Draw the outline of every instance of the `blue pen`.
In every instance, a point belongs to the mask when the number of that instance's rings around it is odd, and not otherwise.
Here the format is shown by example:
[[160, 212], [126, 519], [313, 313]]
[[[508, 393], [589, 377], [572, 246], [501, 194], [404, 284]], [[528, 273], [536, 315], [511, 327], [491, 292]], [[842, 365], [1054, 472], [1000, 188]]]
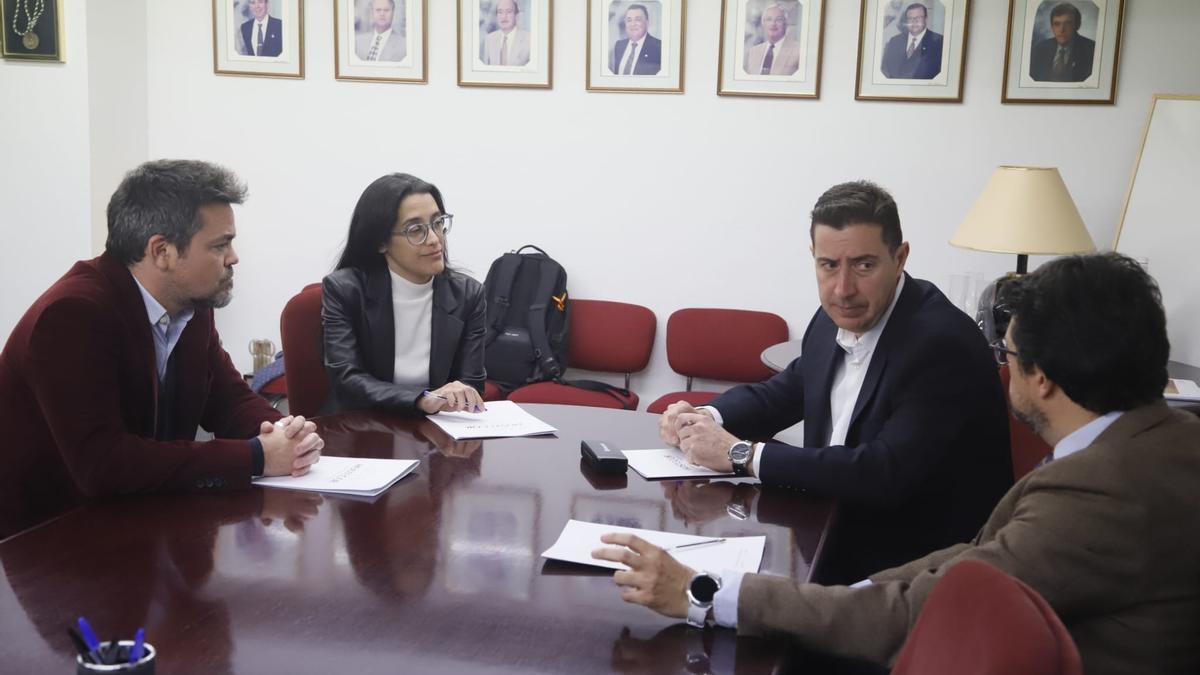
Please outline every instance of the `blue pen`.
[[101, 663], [98, 651], [100, 646], [100, 643], [96, 635], [85, 618], [81, 616], [76, 620], [81, 634], [89, 650], [89, 657], [96, 663]]
[[142, 658], [145, 633], [145, 628], [139, 628], [136, 632], [134, 644], [129, 653], [129, 664], [135, 664]]

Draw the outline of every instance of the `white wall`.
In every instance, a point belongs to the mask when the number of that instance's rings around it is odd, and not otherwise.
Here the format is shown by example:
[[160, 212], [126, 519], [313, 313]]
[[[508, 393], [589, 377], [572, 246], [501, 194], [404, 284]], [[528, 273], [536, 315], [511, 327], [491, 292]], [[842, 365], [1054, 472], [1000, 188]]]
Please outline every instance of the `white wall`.
[[106, 205], [125, 172], [147, 158], [147, 95], [146, 0], [92, 0], [87, 10], [88, 44], [88, 63], [91, 95], [89, 99], [91, 205], [92, 217], [92, 252], [97, 255], [103, 251], [107, 235]]
[[75, 261], [90, 256], [90, 218], [87, 39], [85, 9], [83, 0], [67, 0], [62, 3], [66, 64], [0, 60], [0, 159], [0, 237], [0, 341], [4, 341], [27, 307]]
[[[684, 95], [588, 93], [584, 87], [585, 2], [561, 0], [555, 3], [554, 89], [547, 91], [462, 88], [455, 85], [455, 2], [429, 2], [430, 85], [413, 85], [334, 81], [331, 3], [307, 2], [305, 81], [212, 75], [211, 3], [196, 1], [147, 4], [148, 157], [197, 157], [225, 163], [249, 181], [251, 197], [239, 216], [237, 299], [218, 316], [225, 343], [241, 367], [250, 367], [245, 345], [252, 336], [278, 339], [278, 313], [290, 295], [329, 272], [358, 195], [368, 182], [388, 171], [409, 171], [439, 184], [457, 218], [451, 249], [456, 262], [482, 277], [495, 256], [527, 242], [538, 243], [567, 267], [573, 296], [644, 303], [658, 314], [660, 332], [651, 367], [633, 381], [645, 402], [683, 383], [667, 367], [662, 333], [670, 311], [687, 305], [760, 308], [783, 314], [797, 337], [817, 305], [807, 241], [807, 214], [817, 195], [834, 182], [866, 176], [894, 191], [912, 250], [909, 271], [945, 286], [951, 273], [972, 270], [992, 277], [1014, 266], [1011, 256], [954, 250], [946, 242], [997, 163], [1058, 165], [1095, 239], [1104, 248], [1112, 239], [1152, 92], [1200, 92], [1200, 49], [1191, 34], [1200, 22], [1200, 3], [1186, 0], [1128, 1], [1116, 106], [1023, 106], [999, 104], [1007, 2], [972, 2], [964, 104], [879, 103], [853, 101], [859, 2], [827, 0], [821, 100], [815, 101], [724, 98], [715, 95], [720, 3], [710, 0], [688, 2]], [[35, 187], [20, 177], [22, 197]]]

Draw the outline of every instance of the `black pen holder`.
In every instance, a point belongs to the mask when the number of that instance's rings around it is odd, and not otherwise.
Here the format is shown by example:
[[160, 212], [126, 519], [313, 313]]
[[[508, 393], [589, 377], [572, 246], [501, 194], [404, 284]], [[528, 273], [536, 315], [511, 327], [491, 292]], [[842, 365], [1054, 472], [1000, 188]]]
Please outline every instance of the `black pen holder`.
[[[90, 661], [83, 655], [78, 655], [76, 659], [77, 667], [77, 675], [94, 675], [98, 673], [113, 673], [123, 675], [151, 675], [155, 673], [156, 650], [150, 643], [143, 643], [143, 653], [141, 659], [131, 665], [128, 661], [130, 651], [134, 645], [134, 641], [130, 640], [118, 641], [115, 663], [106, 665], [101, 663], [94, 663]], [[103, 642], [98, 651], [102, 654], [106, 654], [110, 642]]]

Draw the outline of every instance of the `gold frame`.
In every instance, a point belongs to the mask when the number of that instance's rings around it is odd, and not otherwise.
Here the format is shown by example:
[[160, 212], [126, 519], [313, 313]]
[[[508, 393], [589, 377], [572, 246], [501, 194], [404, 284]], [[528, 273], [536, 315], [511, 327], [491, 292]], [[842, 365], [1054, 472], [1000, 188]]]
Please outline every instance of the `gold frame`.
[[817, 26], [817, 43], [816, 62], [814, 70], [814, 90], [812, 94], [798, 93], [759, 92], [739, 91], [724, 91], [725, 44], [726, 28], [727, 4], [729, 0], [722, 0], [718, 66], [717, 96], [757, 97], [774, 98], [795, 98], [816, 100], [820, 98], [821, 72], [821, 62], [823, 51], [823, 46], [825, 15], [825, 0], [805, 0], [819, 3], [821, 10], [820, 22]]
[[[585, 87], [587, 91], [604, 92], [643, 93], [684, 93], [685, 85], [686, 22], [686, 0], [658, 0], [662, 2], [679, 2], [679, 15], [680, 37], [677, 51], [679, 67], [677, 88], [656, 88], [604, 87], [592, 84], [592, 44], [593, 28], [592, 24], [593, 4], [596, 0], [587, 0], [587, 27], [586, 42]], [[610, 3], [615, 0], [598, 0], [603, 2]]]
[[[1016, 0], [1009, 0], [1009, 8], [1005, 44], [1005, 57], [1001, 85], [1001, 103], [1032, 104], [1110, 105], [1115, 104], [1115, 97], [1118, 84], [1120, 50], [1122, 41], [1124, 25], [1123, 21], [1125, 0], [1118, 0], [1117, 22], [1113, 55], [1111, 88], [1106, 99], [1100, 99], [1012, 98], [1008, 92], [1009, 69], [1012, 50], [1012, 40], [1013, 22]], [[1027, 3], [1034, 0], [1023, 0]], [[1098, 0], [1105, 3], [1109, 0]], [[1098, 43], [1097, 48], [1103, 49]]]
[[[966, 74], [966, 57], [968, 50], [972, 0], [963, 0], [963, 32], [958, 75], [958, 91], [954, 97], [881, 96], [877, 95], [865, 95], [861, 94], [862, 78], [862, 63], [866, 32], [866, 11], [868, 2], [879, 2], [883, 0], [861, 0], [859, 23], [859, 35], [855, 79], [855, 100], [868, 101], [887, 101], [933, 103], [963, 103]], [[951, 48], [944, 43], [943, 49]]]
[[230, 0], [212, 0], [212, 19], [213, 63], [214, 75], [264, 77], [290, 79], [304, 79], [305, 55], [304, 35], [305, 31], [304, 20], [305, 9], [303, 0], [294, 0], [297, 4], [297, 56], [298, 70], [294, 73], [278, 73], [236, 70], [221, 70], [218, 45], [218, 29], [217, 12], [218, 2], [230, 2]]
[[374, 76], [341, 75], [340, 48], [341, 33], [339, 21], [339, 5], [344, 2], [353, 2], [353, 0], [333, 0], [332, 9], [334, 16], [333, 28], [334, 34], [334, 63], [335, 67], [334, 76], [336, 80], [349, 81], [418, 84], [428, 84], [428, 0], [420, 0], [421, 6], [421, 47], [422, 61], [421, 76], [414, 78]]
[[0, 21], [4, 22], [0, 29], [0, 54], [4, 59], [13, 60], [65, 63], [65, 49], [62, 4], [63, 0], [46, 0], [47, 4], [53, 4], [53, 13], [55, 24], [55, 53], [50, 55], [10, 52], [8, 38], [10, 23], [8, 15], [9, 2], [14, 5], [21, 0], [0, 0]]
[[530, 0], [534, 2], [544, 1], [546, 5], [547, 49], [547, 58], [546, 79], [545, 83], [497, 82], [463, 81], [463, 21], [463, 2], [478, 2], [478, 0], [457, 0], [457, 19], [456, 23], [457, 33], [456, 49], [457, 59], [457, 86], [468, 87], [522, 88], [537, 89], [551, 89], [553, 84], [553, 52], [554, 48], [553, 35], [553, 10], [554, 0]]
[[1146, 142], [1159, 100], [1175, 100], [1200, 101], [1200, 94], [1153, 94], [1150, 109], [1143, 128], [1137, 156], [1126, 191], [1119, 222], [1113, 239], [1112, 250], [1119, 251], [1119, 244], [1133, 191], [1141, 165]]

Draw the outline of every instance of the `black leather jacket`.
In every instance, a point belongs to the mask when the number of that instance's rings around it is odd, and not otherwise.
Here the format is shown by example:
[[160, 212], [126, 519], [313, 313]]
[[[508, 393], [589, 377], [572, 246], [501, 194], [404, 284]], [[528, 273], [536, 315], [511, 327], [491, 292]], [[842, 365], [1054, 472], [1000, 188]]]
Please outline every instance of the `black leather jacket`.
[[[330, 379], [330, 395], [321, 413], [361, 409], [374, 409], [405, 413], [421, 414], [415, 403], [423, 391], [392, 384], [395, 353], [391, 280], [385, 265], [371, 270], [348, 268], [335, 271], [323, 279], [322, 317], [325, 367]], [[456, 379], [482, 392], [485, 378], [484, 349], [486, 326], [486, 297], [483, 287], [478, 281], [453, 270], [447, 270], [434, 278], [429, 386], [432, 390]]]

